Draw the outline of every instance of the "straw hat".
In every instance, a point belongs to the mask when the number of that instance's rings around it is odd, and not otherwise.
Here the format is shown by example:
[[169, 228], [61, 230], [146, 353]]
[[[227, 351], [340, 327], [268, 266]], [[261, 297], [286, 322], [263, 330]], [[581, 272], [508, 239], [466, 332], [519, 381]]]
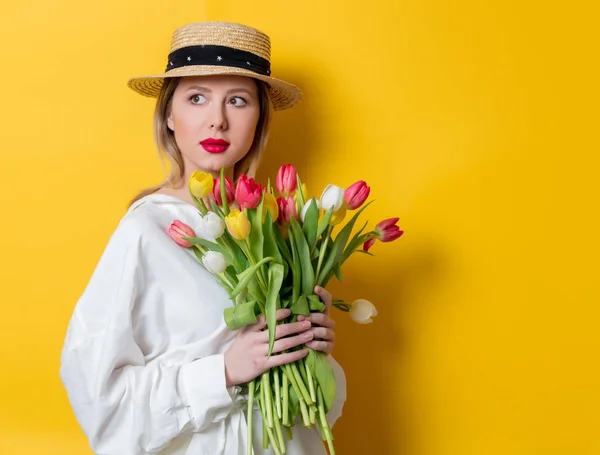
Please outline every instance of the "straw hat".
[[128, 80], [128, 86], [144, 96], [157, 97], [162, 86], [164, 78], [173, 77], [213, 75], [239, 75], [248, 76], [265, 82], [269, 85], [271, 98], [276, 111], [289, 108], [300, 102], [302, 95], [299, 88], [287, 82], [271, 77], [270, 58], [270, 38], [262, 32], [251, 27], [236, 23], [211, 21], [188, 24], [176, 29], [173, 34], [165, 74], [138, 77]]

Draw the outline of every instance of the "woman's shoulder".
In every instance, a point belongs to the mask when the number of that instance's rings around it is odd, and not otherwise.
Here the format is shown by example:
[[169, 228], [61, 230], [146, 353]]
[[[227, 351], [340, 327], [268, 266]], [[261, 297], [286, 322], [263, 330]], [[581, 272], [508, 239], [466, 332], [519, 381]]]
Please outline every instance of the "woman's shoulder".
[[196, 208], [170, 195], [159, 193], [153, 193], [137, 200], [130, 206], [119, 222], [114, 235], [123, 239], [132, 240], [171, 241], [167, 233], [170, 226], [175, 220], [179, 220], [189, 225], [196, 230], [201, 219]]

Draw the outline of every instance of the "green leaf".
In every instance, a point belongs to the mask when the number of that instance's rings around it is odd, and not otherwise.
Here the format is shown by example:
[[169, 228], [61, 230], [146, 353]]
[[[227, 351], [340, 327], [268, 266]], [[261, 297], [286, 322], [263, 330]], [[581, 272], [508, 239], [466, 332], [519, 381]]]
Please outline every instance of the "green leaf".
[[267, 210], [265, 221], [263, 225], [264, 243], [264, 256], [269, 256], [274, 257], [276, 262], [283, 264], [284, 260], [281, 253], [274, 236], [273, 225], [270, 212]]
[[260, 261], [263, 257], [263, 251], [264, 237], [262, 227], [262, 214], [264, 203], [264, 193], [261, 200], [261, 201], [256, 209], [248, 209], [248, 216], [251, 224], [251, 228], [249, 240], [250, 244], [250, 249], [255, 260]]
[[297, 183], [297, 203], [298, 201], [297, 207], [299, 207], [297, 213], [300, 213], [306, 202], [306, 196], [303, 191], [302, 187], [302, 183], [301, 181], [298, 173], [296, 173]]
[[333, 208], [328, 210], [327, 210], [321, 219], [318, 224], [317, 237], [321, 236], [325, 231], [329, 224], [329, 222], [333, 213]]
[[212, 197], [209, 199], [212, 210], [214, 212], [222, 218], [226, 217], [223, 211], [216, 203]]
[[307, 297], [310, 310], [314, 312], [322, 312], [325, 310], [326, 306], [320, 299], [318, 295], [312, 294]]
[[339, 262], [334, 268], [334, 272], [337, 279], [341, 282], [342, 280], [342, 273], [341, 268]]
[[334, 372], [332, 366], [327, 357], [327, 355], [322, 352], [313, 350], [309, 348], [309, 353], [307, 357], [305, 357], [305, 361], [322, 390], [326, 413], [330, 410], [335, 398], [337, 389]]
[[314, 279], [315, 281], [314, 271], [310, 256], [310, 249], [305, 237], [298, 223], [295, 218], [291, 218], [291, 225], [294, 241], [298, 249], [299, 257], [299, 261], [301, 265], [302, 281], [302, 294], [309, 295], [314, 292]]
[[205, 239], [194, 237], [189, 238], [185, 237], [184, 239], [189, 241], [189, 242], [203, 246], [209, 250], [218, 252], [224, 255], [226, 259], [228, 264], [232, 264], [233, 260], [232, 254], [225, 248], [218, 244]]
[[301, 279], [301, 264], [298, 256], [299, 256], [295, 243], [293, 240], [293, 234], [290, 227], [289, 235], [291, 242], [290, 246], [292, 251], [293, 260], [292, 261], [293, 287], [292, 292], [292, 301], [296, 301], [300, 295]]
[[268, 276], [268, 289], [265, 308], [269, 337], [269, 348], [268, 355], [270, 358], [275, 340], [275, 331], [277, 323], [276, 317], [276, 313], [279, 301], [279, 293], [283, 280], [283, 265], [276, 263], [271, 263], [269, 267]]
[[297, 315], [302, 315], [308, 317], [310, 314], [308, 302], [306, 296], [302, 295], [296, 300], [295, 300], [291, 307], [292, 314]]
[[293, 261], [292, 255], [290, 249], [279, 228], [277, 225], [272, 225], [273, 229], [273, 236], [275, 240], [280, 252], [286, 261], [291, 265]]
[[343, 228], [341, 232], [337, 235], [331, 252], [327, 257], [326, 261], [317, 278], [317, 285], [325, 287], [326, 283], [323, 278], [327, 276], [334, 266], [337, 265], [339, 259], [343, 252], [356, 220], [363, 211], [372, 201], [362, 207]]
[[252, 298], [261, 302], [265, 301], [266, 296], [264, 295], [260, 286], [256, 275], [254, 275], [248, 283], [247, 288], [248, 292]]
[[224, 214], [227, 215], [229, 214], [229, 207], [226, 195], [226, 187], [224, 173], [224, 166], [221, 167], [220, 176], [220, 190]]
[[243, 290], [247, 286], [249, 282], [263, 264], [275, 260], [271, 257], [267, 257], [258, 262], [254, 266], [247, 269], [238, 276], [239, 281], [236, 286], [231, 293], [229, 297], [233, 298]]
[[307, 240], [309, 247], [312, 249], [315, 244], [317, 237], [318, 220], [319, 210], [317, 206], [317, 202], [314, 196], [311, 200], [312, 202], [306, 212], [302, 228]]
[[257, 322], [258, 306], [256, 301], [247, 301], [233, 307], [229, 307], [224, 310], [224, 317], [226, 325], [230, 330], [234, 331], [246, 326]]

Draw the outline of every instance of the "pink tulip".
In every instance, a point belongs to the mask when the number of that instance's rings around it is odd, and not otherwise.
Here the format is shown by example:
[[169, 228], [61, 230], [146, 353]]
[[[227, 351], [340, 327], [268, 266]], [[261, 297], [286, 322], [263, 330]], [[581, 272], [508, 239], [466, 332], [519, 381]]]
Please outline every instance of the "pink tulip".
[[297, 186], [297, 174], [296, 170], [292, 164], [288, 164], [286, 165], [282, 165], [279, 170], [276, 177], [276, 188], [282, 195], [286, 197], [291, 194], [296, 190]]
[[238, 180], [234, 198], [237, 200], [240, 210], [246, 208], [251, 209], [257, 207], [262, 197], [262, 191], [263, 189], [260, 184], [256, 183], [253, 178], [249, 178], [243, 173]]
[[399, 218], [390, 218], [380, 222], [376, 225], [374, 237], [370, 238], [364, 243], [363, 248], [364, 251], [368, 251], [372, 247], [376, 240], [380, 240], [382, 242], [390, 242], [400, 237], [404, 233], [396, 224], [399, 220]]
[[[235, 191], [234, 186], [231, 180], [227, 177], [225, 177], [226, 197], [228, 204], [230, 205], [234, 202], [235, 198]], [[212, 196], [218, 206], [222, 206], [223, 204], [220, 187], [220, 179], [214, 179], [214, 184], [212, 194]]]
[[353, 210], [361, 206], [365, 202], [369, 195], [370, 191], [370, 187], [365, 184], [367, 183], [361, 180], [353, 184], [345, 190], [344, 195], [345, 199], [347, 203], [347, 209]]
[[297, 214], [295, 202], [291, 196], [286, 197], [288, 198], [278, 197], [277, 201], [278, 207], [279, 215], [277, 220], [279, 225], [286, 225], [290, 224], [292, 218], [297, 218]]
[[186, 237], [191, 238], [196, 236], [194, 230], [188, 225], [176, 219], [170, 226], [168, 231], [168, 235], [179, 245], [187, 248], [191, 247], [194, 244], [182, 238]]

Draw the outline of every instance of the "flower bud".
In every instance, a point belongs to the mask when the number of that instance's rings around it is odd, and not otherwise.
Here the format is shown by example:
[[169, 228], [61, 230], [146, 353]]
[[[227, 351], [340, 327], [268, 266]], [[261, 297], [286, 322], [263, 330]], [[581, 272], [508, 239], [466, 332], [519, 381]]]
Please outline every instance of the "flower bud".
[[173, 240], [179, 245], [188, 248], [194, 245], [188, 241], [183, 239], [184, 237], [191, 238], [196, 237], [194, 230], [188, 225], [176, 219], [171, 225], [168, 230], [168, 234], [172, 240]]
[[402, 235], [404, 231], [400, 230], [396, 224], [400, 218], [390, 218], [385, 220], [384, 220], [377, 224], [375, 230], [377, 233], [376, 235], [379, 240], [383, 242], [390, 242], [398, 238]]
[[[234, 186], [231, 180], [227, 177], [225, 177], [226, 198], [229, 206], [233, 203], [235, 199], [235, 191]], [[212, 196], [218, 206], [223, 206], [223, 203], [221, 195], [220, 183], [220, 179], [214, 179], [214, 186], [212, 192]]]
[[363, 299], [357, 299], [352, 303], [351, 308], [349, 313], [351, 318], [356, 322], [360, 324], [368, 324], [373, 322], [373, 317], [377, 316], [377, 312], [375, 307], [370, 301]]
[[353, 184], [345, 190], [344, 195], [347, 205], [348, 209], [354, 210], [363, 205], [369, 195], [370, 191], [370, 187], [367, 186], [365, 182], [361, 180]]
[[226, 225], [229, 232], [235, 239], [240, 240], [245, 240], [249, 236], [251, 228], [250, 222], [245, 214], [239, 210], [234, 209], [226, 216], [225, 221]]
[[331, 184], [327, 185], [322, 194], [320, 200], [321, 206], [324, 210], [328, 210], [332, 208], [334, 212], [340, 209], [344, 200], [344, 189], [334, 185]]
[[[301, 213], [300, 218], [303, 223], [308, 210], [313, 202], [313, 200], [311, 197], [305, 204], [301, 211]], [[315, 199], [315, 202], [318, 209], [320, 209], [320, 203], [319, 201]]]
[[220, 216], [213, 212], [208, 212], [202, 219], [201, 224], [202, 228], [202, 232], [206, 237], [208, 239], [214, 240], [220, 237], [224, 232], [225, 228], [225, 224], [223, 220]]
[[238, 180], [235, 194], [235, 198], [241, 211], [245, 208], [251, 209], [257, 207], [262, 197], [262, 189], [261, 185], [255, 182], [253, 178], [249, 178], [243, 173]]
[[215, 251], [207, 251], [202, 258], [202, 262], [204, 266], [210, 273], [215, 274], [223, 273], [227, 267], [227, 263], [225, 258], [223, 254]]
[[336, 211], [332, 213], [329, 223], [330, 226], [334, 226], [342, 222], [346, 215], [347, 210], [347, 206], [345, 201], [343, 201], [341, 208]]
[[212, 175], [208, 173], [200, 171], [195, 171], [191, 176], [188, 183], [190, 193], [198, 199], [202, 199], [208, 196], [212, 192], [214, 184]]
[[279, 170], [276, 177], [276, 187], [279, 192], [285, 197], [291, 194], [296, 190], [297, 186], [297, 174], [296, 170], [292, 164], [288, 164], [286, 165], [282, 165]]
[[271, 216], [271, 220], [273, 223], [277, 221], [279, 214], [278, 204], [276, 199], [274, 195], [268, 192], [264, 192], [264, 198], [263, 203], [266, 210], [263, 213], [263, 223], [264, 223], [267, 211], [268, 210]]
[[294, 202], [292, 197], [288, 196], [287, 198], [281, 197], [277, 198], [278, 207], [279, 211], [278, 224], [282, 225], [286, 225], [290, 224], [292, 217], [297, 219], [297, 214], [295, 202]]

